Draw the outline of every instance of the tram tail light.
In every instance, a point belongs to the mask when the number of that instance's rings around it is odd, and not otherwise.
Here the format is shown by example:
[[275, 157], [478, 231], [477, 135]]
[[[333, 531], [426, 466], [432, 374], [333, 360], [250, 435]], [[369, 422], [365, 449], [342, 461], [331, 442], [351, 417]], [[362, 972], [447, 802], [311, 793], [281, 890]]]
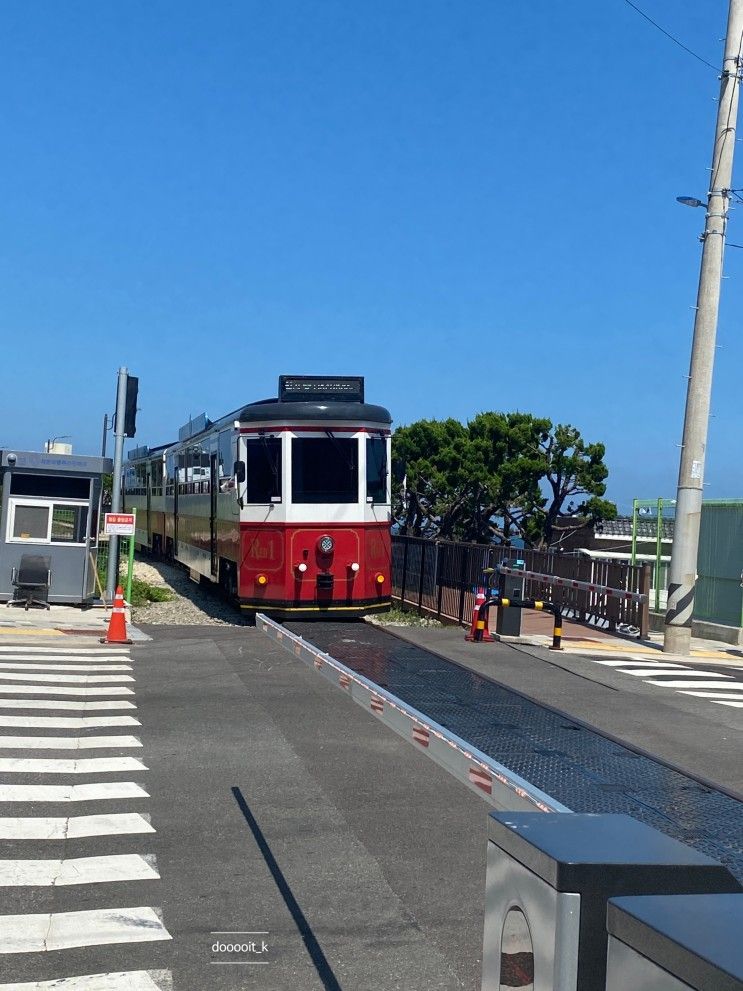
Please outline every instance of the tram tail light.
[[381, 573], [376, 575], [375, 580], [377, 585], [381, 588], [385, 580], [384, 576]]
[[257, 584], [262, 587], [266, 585], [268, 580], [265, 574], [259, 574], [256, 579]]

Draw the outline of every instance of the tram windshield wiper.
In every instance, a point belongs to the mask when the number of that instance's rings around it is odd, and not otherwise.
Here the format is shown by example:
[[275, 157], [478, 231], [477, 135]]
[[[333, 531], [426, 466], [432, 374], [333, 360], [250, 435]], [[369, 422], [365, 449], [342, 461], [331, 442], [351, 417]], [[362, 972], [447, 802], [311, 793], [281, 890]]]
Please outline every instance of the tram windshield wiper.
[[349, 460], [344, 452], [343, 448], [336, 437], [331, 431], [326, 429], [324, 432], [331, 441], [336, 450], [339, 454], [349, 472], [355, 471], [357, 466], [353, 463], [353, 459]]

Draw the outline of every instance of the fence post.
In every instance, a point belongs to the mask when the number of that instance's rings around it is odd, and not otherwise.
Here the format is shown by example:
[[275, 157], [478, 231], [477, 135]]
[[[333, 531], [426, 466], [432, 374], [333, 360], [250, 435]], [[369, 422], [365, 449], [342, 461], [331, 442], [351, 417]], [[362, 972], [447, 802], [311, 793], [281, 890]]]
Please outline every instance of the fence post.
[[422, 604], [425, 574], [424, 567], [425, 563], [426, 547], [426, 542], [424, 539], [421, 545], [420, 570], [418, 596], [418, 610], [419, 616], [422, 615]]
[[400, 606], [401, 610], [404, 611], [405, 605], [405, 595], [406, 587], [407, 569], [408, 553], [409, 537], [405, 534], [402, 538], [404, 542], [403, 547], [403, 553], [402, 576], [401, 583]]
[[437, 586], [437, 618], [440, 622], [442, 604], [443, 586], [440, 580], [439, 573], [439, 567], [440, 545], [437, 540], [435, 544], [436, 550], [434, 568], [434, 580]]
[[650, 565], [646, 562], [642, 568], [640, 591], [646, 596], [645, 600], [640, 605], [640, 639], [647, 639], [649, 632], [649, 603], [650, 581]]
[[461, 626], [463, 622], [465, 597], [465, 582], [467, 575], [467, 569], [468, 559], [466, 551], [468, 546], [462, 543], [458, 545], [462, 556], [462, 565], [460, 571], [460, 589], [459, 610], [458, 621]]

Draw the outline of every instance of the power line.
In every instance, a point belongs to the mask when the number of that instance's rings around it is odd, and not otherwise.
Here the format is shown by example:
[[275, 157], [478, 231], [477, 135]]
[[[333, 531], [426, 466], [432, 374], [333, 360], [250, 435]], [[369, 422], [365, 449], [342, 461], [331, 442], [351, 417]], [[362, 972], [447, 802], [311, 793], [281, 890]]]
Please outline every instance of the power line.
[[630, 0], [624, 0], [628, 5], [669, 39], [689, 54], [716, 72], [720, 72], [719, 68], [713, 65], [697, 54], [681, 42], [650, 17]]

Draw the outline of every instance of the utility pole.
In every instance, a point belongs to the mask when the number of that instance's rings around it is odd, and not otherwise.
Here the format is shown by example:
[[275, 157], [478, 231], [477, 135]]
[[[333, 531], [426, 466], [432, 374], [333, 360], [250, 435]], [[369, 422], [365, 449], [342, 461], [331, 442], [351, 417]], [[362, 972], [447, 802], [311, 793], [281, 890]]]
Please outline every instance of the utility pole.
[[[121, 367], [118, 373], [116, 412], [114, 426], [114, 435], [115, 439], [111, 512], [120, 513], [122, 505], [121, 482], [123, 455], [128, 373], [126, 367]], [[109, 555], [107, 565], [107, 576], [106, 591], [107, 601], [112, 602], [117, 582], [118, 535], [112, 533], [109, 537]]]
[[669, 579], [668, 606], [665, 620], [664, 651], [688, 655], [690, 647], [707, 436], [724, 248], [736, 131], [743, 38], [743, 0], [730, 0], [726, 38], [705, 225], [686, 403], [676, 503], [676, 520]]

